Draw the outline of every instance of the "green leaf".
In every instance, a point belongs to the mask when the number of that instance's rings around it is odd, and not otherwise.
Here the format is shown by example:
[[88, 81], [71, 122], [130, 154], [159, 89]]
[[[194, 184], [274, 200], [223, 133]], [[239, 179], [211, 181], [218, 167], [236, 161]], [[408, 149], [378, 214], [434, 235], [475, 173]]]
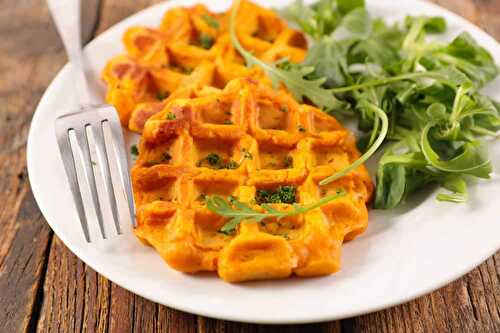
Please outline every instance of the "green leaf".
[[468, 197], [467, 185], [465, 181], [462, 176], [458, 175], [459, 176], [453, 175], [447, 178], [442, 182], [442, 186], [453, 193], [439, 193], [436, 198], [440, 201], [445, 201], [457, 203], [462, 203], [467, 201]]
[[337, 0], [337, 5], [339, 9], [340, 12], [344, 13], [348, 13], [356, 9], [363, 8], [365, 7], [365, 1], [363, 0]]
[[492, 56], [486, 49], [478, 45], [476, 41], [471, 37], [469, 33], [465, 32], [458, 36], [446, 47], [433, 54], [433, 56], [446, 65], [453, 65], [468, 76], [478, 87], [482, 87], [489, 82], [496, 78], [498, 74], [498, 69]]
[[376, 183], [376, 192], [374, 206], [377, 209], [388, 209], [396, 207], [403, 199], [406, 185], [406, 168], [400, 164], [391, 163], [379, 167], [377, 172]]
[[452, 158], [446, 160], [442, 159], [432, 146], [429, 137], [429, 132], [436, 125], [432, 123], [424, 128], [421, 138], [421, 145], [423, 154], [430, 165], [439, 170], [451, 173], [460, 173], [472, 175], [481, 178], [489, 178], [492, 171], [491, 163], [479, 142], [466, 142], [457, 150]]
[[333, 33], [333, 37], [337, 39], [355, 38], [359, 39], [363, 39], [368, 38], [372, 31], [372, 21], [371, 17], [367, 11], [363, 8], [357, 8], [348, 13], [341, 21]]
[[324, 86], [329, 87], [336, 87], [345, 85], [347, 81], [346, 77], [348, 74], [348, 68], [346, 60], [346, 55], [347, 49], [331, 37], [326, 36], [312, 45], [303, 64], [315, 69], [312, 73], [314, 77], [325, 78]]
[[431, 33], [438, 34], [446, 32], [447, 28], [447, 23], [445, 19], [441, 17], [418, 17], [408, 16], [405, 20], [405, 25], [410, 28], [415, 22], [417, 20], [422, 19], [422, 27], [426, 33]]
[[388, 122], [388, 118], [384, 111], [372, 104], [366, 102], [365, 107], [371, 109], [380, 119], [382, 123], [381, 129], [379, 134], [377, 138], [371, 147], [359, 158], [348, 166], [333, 175], [326, 178], [319, 182], [320, 185], [326, 185], [346, 175], [352, 171], [356, 169], [368, 160], [377, 150], [382, 144], [387, 136], [389, 123]]

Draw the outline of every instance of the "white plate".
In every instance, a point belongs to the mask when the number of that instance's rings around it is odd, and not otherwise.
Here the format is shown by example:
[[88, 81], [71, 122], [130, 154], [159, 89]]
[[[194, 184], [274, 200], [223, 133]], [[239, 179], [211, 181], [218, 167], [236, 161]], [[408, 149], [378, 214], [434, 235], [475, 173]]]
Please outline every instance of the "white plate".
[[[385, 212], [371, 210], [369, 228], [365, 234], [344, 246], [341, 272], [328, 277], [235, 284], [225, 283], [214, 275], [186, 275], [170, 269], [153, 249], [141, 245], [128, 229], [126, 235], [113, 237], [106, 241], [85, 242], [76, 214], [57, 148], [53, 126], [56, 113], [77, 106], [69, 67], [65, 66], [50, 85], [40, 102], [33, 119], [28, 142], [28, 170], [34, 195], [44, 216], [57, 235], [73, 253], [98, 272], [124, 288], [156, 302], [178, 309], [206, 316], [229, 320], [264, 323], [301, 323], [331, 320], [358, 315], [402, 303], [432, 291], [462, 276], [500, 249], [500, 179], [473, 184], [470, 189], [470, 201], [466, 204], [437, 203], [431, 192], [413, 199], [407, 206]], [[103, 99], [104, 87], [98, 78], [106, 60], [122, 51], [121, 37], [127, 27], [135, 25], [157, 26], [165, 10], [175, 5], [189, 5], [199, 1], [181, 1], [173, 0], [144, 10], [117, 24], [90, 43], [86, 50], [94, 79], [93, 86]], [[399, 0], [396, 7], [393, 0], [369, 0], [369, 10], [376, 16], [398, 19], [407, 14], [441, 15], [449, 21], [448, 40], [463, 30], [468, 31], [500, 61], [500, 47], [494, 39], [460, 17], [429, 3]], [[228, 8], [230, 1], [205, 1], [208, 7], [217, 12]], [[492, 145], [491, 155], [497, 170], [500, 165], [500, 143], [495, 141]], [[500, 81], [498, 80], [487, 89], [493, 97], [500, 98]], [[288, 1], [274, 1], [271, 6], [279, 7]], [[271, 1], [256, 1], [269, 7]], [[93, 228], [94, 240], [99, 238]], [[98, 226], [91, 221], [91, 227]]]

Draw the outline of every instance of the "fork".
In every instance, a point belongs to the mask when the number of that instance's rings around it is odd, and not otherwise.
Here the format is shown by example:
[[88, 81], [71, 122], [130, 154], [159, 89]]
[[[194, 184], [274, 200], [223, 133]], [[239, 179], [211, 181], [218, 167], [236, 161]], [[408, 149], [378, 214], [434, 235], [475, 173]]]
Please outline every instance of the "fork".
[[[117, 235], [122, 233], [119, 221], [120, 217], [130, 215], [132, 226], [136, 226], [133, 197], [126, 152], [124, 140], [119, 118], [114, 107], [110, 105], [91, 105], [91, 97], [84, 70], [83, 53], [81, 43], [81, 32], [80, 28], [81, 12], [80, 0], [48, 0], [49, 9], [60, 35], [73, 70], [76, 91], [79, 99], [79, 108], [56, 118], [55, 131], [60, 152], [82, 229], [87, 242], [91, 242], [85, 206], [83, 205], [82, 182], [87, 184], [91, 198], [92, 206], [95, 211], [101, 235], [106, 240], [102, 210], [104, 198], [100, 198], [96, 183], [96, 173], [100, 174], [104, 190], [100, 187], [101, 193], [107, 193]], [[119, 175], [119, 181], [114, 181], [111, 175], [110, 161], [114, 162]], [[85, 181], [79, 180], [77, 169], [77, 160], [80, 164], [80, 175]], [[128, 209], [122, 209], [119, 215], [119, 208], [128, 207]]]

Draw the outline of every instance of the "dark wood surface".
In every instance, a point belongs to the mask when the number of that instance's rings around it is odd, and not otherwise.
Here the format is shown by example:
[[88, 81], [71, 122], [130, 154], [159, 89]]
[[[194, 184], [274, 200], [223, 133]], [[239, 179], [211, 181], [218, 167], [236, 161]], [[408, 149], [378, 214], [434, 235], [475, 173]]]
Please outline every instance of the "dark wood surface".
[[[0, 0], [0, 175], [0, 295], [0, 332], [119, 332], [194, 332], [198, 333], [233, 332], [473, 332], [500, 332], [500, 252], [462, 278], [431, 294], [402, 305], [371, 314], [329, 323], [291, 326], [269, 326], [244, 324], [215, 320], [181, 312], [150, 302], [115, 285], [89, 268], [73, 255], [52, 232], [39, 211], [31, 192], [26, 170], [26, 141], [31, 119], [37, 104], [47, 86], [66, 61], [62, 45], [50, 20], [45, 2], [41, 0]], [[83, 41], [87, 42], [112, 25], [133, 13], [158, 1], [152, 0], [85, 0]], [[500, 40], [500, 0], [435, 0], [433, 1], [456, 12], [478, 25]]]

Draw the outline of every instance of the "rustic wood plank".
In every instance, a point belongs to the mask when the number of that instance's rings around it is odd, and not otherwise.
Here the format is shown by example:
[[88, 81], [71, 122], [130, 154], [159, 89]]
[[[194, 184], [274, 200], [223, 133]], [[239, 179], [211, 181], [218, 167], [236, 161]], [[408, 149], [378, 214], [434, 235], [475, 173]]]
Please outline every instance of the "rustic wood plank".
[[58, 40], [49, 21], [44, 2], [39, 1], [1, 2], [0, 21], [0, 70], [2, 74], [0, 80], [0, 153], [0, 200], [2, 207], [0, 214], [0, 289], [1, 293], [0, 332], [18, 332], [31, 330], [36, 324], [41, 298], [40, 287], [43, 283], [51, 233], [39, 210], [29, 187], [26, 168], [26, 151], [25, 147], [31, 118], [39, 98], [63, 61], [62, 53], [58, 53], [56, 48]]
[[16, 332], [26, 331], [31, 328], [38, 312], [37, 306], [37, 293], [45, 275], [47, 249], [51, 236], [51, 231], [41, 215], [27, 182], [25, 182], [21, 192], [23, 192], [19, 213], [15, 221], [15, 231], [12, 241], [12, 245], [0, 268], [0, 289], [1, 293], [0, 302], [0, 332]]

